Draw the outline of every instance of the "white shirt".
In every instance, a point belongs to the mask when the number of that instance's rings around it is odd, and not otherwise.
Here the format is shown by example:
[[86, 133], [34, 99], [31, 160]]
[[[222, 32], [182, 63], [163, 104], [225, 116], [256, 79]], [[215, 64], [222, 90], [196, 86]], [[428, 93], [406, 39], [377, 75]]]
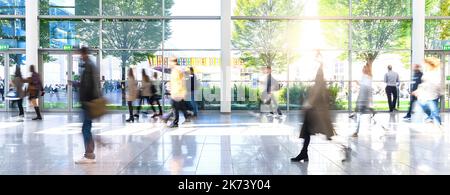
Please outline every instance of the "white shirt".
[[417, 90], [417, 96], [418, 100], [425, 101], [434, 100], [440, 97], [443, 93], [441, 82], [441, 77], [439, 69], [434, 71], [430, 71], [424, 72], [422, 79], [422, 83], [419, 86]]

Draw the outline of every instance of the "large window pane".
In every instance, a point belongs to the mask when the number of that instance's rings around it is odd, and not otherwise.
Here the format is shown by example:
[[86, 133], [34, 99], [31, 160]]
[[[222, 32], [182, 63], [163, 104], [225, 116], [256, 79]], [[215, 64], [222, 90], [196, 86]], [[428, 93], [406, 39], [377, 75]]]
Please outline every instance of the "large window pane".
[[[389, 111], [385, 89], [386, 85], [384, 81], [384, 76], [387, 71], [387, 66], [392, 64], [393, 71], [399, 73], [400, 84], [398, 87], [398, 96], [400, 101], [397, 101], [399, 106], [399, 110], [407, 110], [409, 105], [410, 89], [409, 91], [411, 76], [411, 70], [410, 65], [411, 51], [380, 51], [372, 63], [372, 67], [373, 81], [372, 85], [373, 89], [372, 93], [373, 97], [373, 106], [376, 110]], [[352, 79], [359, 81], [362, 76], [362, 67], [372, 59], [368, 59], [360, 52], [353, 52], [352, 69]], [[355, 82], [352, 86], [353, 108], [355, 108], [359, 91], [359, 87]]]
[[168, 16], [220, 16], [220, 0], [165, 0], [165, 15]]
[[426, 20], [425, 27], [425, 49], [434, 50], [440, 50], [444, 49], [444, 45], [449, 44], [450, 44], [450, 20]]
[[[313, 12], [314, 14], [306, 14], [306, 15], [310, 15], [317, 16], [317, 15], [324, 16], [348, 16], [349, 14], [349, 1], [351, 0], [319, 0], [317, 2], [319, 9], [318, 7], [319, 12]], [[308, 7], [304, 10], [314, 10], [315, 6], [310, 8]], [[310, 2], [316, 2], [314, 1], [307, 1]], [[318, 13], [319, 14], [316, 14], [314, 13]]]
[[330, 109], [344, 110], [348, 108], [347, 102], [348, 88], [348, 73], [349, 69], [348, 60], [348, 52], [344, 50], [336, 51], [329, 51], [311, 50], [309, 51], [302, 51], [289, 54], [292, 56], [298, 55], [292, 61], [287, 69], [289, 81], [289, 105], [290, 109], [301, 109], [307, 97], [307, 91], [314, 83], [318, 68], [320, 67], [319, 61], [323, 62], [324, 77], [327, 82], [328, 89], [331, 95]]
[[352, 0], [352, 15], [357, 16], [410, 16], [412, 12], [411, 9], [411, 0]]
[[[232, 15], [237, 16], [297, 16], [302, 14], [305, 9], [305, 1], [297, 0], [232, 0], [231, 5], [231, 9]], [[317, 6], [316, 1], [312, 4]], [[317, 9], [314, 11], [318, 11]]]
[[[103, 15], [114, 16], [158, 16], [162, 15], [162, 0], [103, 0]], [[165, 9], [169, 9], [171, 8], [168, 4]]]
[[23, 19], [7, 19], [3, 20], [0, 20], [0, 44], [5, 45], [9, 45], [10, 48], [25, 48], [25, 39], [26, 41], [25, 32], [25, 20]]
[[[166, 51], [164, 55], [167, 56], [174, 56], [178, 58], [180, 62], [182, 69], [186, 71], [187, 75], [189, 72], [189, 68], [193, 67], [195, 73], [201, 84], [201, 89], [199, 89], [197, 93], [198, 97], [195, 99], [200, 109], [209, 110], [216, 110], [220, 109], [220, 96], [221, 90], [220, 84], [221, 80], [220, 57], [220, 51]], [[164, 104], [168, 104], [170, 101], [170, 96], [165, 96]], [[164, 78], [166, 82], [170, 80], [170, 75], [166, 74]], [[170, 91], [170, 84], [168, 84], [168, 88]]]
[[99, 25], [98, 21], [82, 20], [44, 20], [40, 20], [40, 43], [41, 47], [46, 48], [62, 48], [66, 45], [70, 45], [74, 47], [84, 46], [95, 47], [99, 47]]
[[299, 32], [300, 34], [301, 23], [299, 22], [282, 21], [260, 20], [233, 20], [232, 29], [232, 45], [234, 49], [240, 49], [245, 50], [252, 49], [263, 50], [278, 49], [297, 48], [299, 44], [300, 39]]
[[[272, 72], [272, 77], [278, 81], [279, 90], [274, 91], [274, 97], [278, 103], [279, 108], [285, 110], [287, 107], [287, 103], [286, 99], [287, 95], [287, 75], [289, 56], [286, 51], [278, 50], [267, 51], [249, 50], [245, 50], [241, 51], [234, 51], [233, 54], [232, 66], [231, 70], [232, 72], [231, 76], [232, 84], [232, 110], [259, 110], [262, 112], [271, 112], [270, 106], [264, 103], [264, 99], [268, 97], [261, 93], [268, 87], [261, 84], [265, 83], [267, 78], [266, 66], [271, 66]], [[269, 56], [277, 56], [276, 59]], [[272, 59], [272, 63], [270, 63], [270, 59]]]
[[166, 30], [166, 36], [167, 40], [164, 45], [165, 49], [220, 49], [220, 20], [171, 20], [166, 22], [167, 27]]
[[0, 0], [0, 15], [25, 15], [25, 0]]
[[103, 48], [108, 49], [155, 49], [159, 48], [162, 41], [162, 22], [153, 20], [145, 21], [105, 21], [103, 24]]
[[318, 0], [314, 1], [294, 0], [280, 0], [276, 1], [272, 0], [265, 0], [261, 1], [253, 0], [232, 0], [232, 15], [237, 16], [345, 16], [349, 15], [349, 0]]
[[44, 85], [45, 94], [43, 98], [44, 104], [44, 109], [66, 109], [68, 100], [67, 91], [67, 86], [68, 74], [72, 73], [68, 69], [68, 55], [57, 55], [51, 54], [49, 55], [45, 55], [43, 67], [43, 76], [42, 80]]
[[359, 50], [371, 50], [394, 49], [409, 49], [411, 46], [411, 22], [403, 20], [360, 20], [352, 22], [352, 38], [353, 43], [352, 48]]
[[450, 16], [450, 1], [448, 0], [426, 0], [426, 15], [429, 16]]
[[[103, 58], [102, 63], [100, 66], [100, 75], [103, 93], [110, 103], [109, 108], [112, 109], [127, 109], [125, 100], [126, 88], [125, 90], [127, 76], [126, 75], [128, 68], [132, 68], [134, 72], [135, 77], [139, 82], [142, 78], [141, 70], [145, 70], [147, 74], [151, 76], [154, 72], [158, 72], [158, 78], [160, 79], [162, 75], [158, 68], [162, 65], [157, 66], [158, 63], [162, 64], [162, 57], [158, 56], [159, 61], [152, 58], [162, 52], [152, 51], [143, 51], [117, 50], [115, 51], [107, 51], [103, 52]], [[145, 106], [143, 110], [147, 109]]]
[[99, 1], [97, 0], [40, 0], [39, 5], [39, 13], [42, 15], [55, 15], [59, 16], [70, 15], [99, 15]]
[[232, 27], [232, 45], [234, 49], [285, 49], [298, 50], [325, 49], [344, 49], [348, 48], [348, 21], [342, 21], [309, 20], [301, 21], [283, 21], [261, 20], [234, 20]]

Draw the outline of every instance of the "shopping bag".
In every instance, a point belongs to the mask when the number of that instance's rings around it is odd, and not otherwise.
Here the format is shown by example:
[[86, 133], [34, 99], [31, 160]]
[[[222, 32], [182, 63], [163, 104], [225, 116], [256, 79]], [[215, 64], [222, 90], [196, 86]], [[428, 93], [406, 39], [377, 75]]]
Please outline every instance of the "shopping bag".
[[107, 109], [106, 107], [107, 101], [105, 98], [101, 97], [99, 98], [98, 98], [86, 103], [88, 110], [89, 116], [93, 119], [98, 118], [102, 116], [107, 113]]

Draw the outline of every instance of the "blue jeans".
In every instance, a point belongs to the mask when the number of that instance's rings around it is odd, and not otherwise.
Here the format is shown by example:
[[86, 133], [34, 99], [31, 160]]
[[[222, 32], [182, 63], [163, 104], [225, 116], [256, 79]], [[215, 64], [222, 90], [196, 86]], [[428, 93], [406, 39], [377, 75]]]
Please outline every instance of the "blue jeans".
[[84, 157], [90, 159], [95, 159], [95, 155], [94, 152], [95, 146], [91, 131], [92, 127], [92, 120], [88, 114], [88, 112], [87, 110], [83, 110], [83, 118], [82, 131], [85, 149], [85, 152]]
[[190, 100], [193, 110], [195, 116], [197, 116], [198, 110], [198, 106], [196, 102], [194, 96], [195, 98], [195, 94], [193, 91], [191, 94], [191, 100]]
[[426, 113], [428, 118], [433, 119], [435, 123], [439, 125], [441, 124], [441, 120], [438, 105], [438, 99], [434, 99], [436, 100], [420, 101], [419, 102], [419, 103], [424, 112]]

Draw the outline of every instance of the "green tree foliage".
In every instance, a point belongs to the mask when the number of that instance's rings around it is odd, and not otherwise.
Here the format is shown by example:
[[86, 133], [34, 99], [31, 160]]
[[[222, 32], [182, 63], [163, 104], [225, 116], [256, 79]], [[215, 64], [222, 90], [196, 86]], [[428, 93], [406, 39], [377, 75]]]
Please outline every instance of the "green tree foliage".
[[[275, 67], [274, 71], [283, 71], [287, 63], [287, 39], [286, 35], [288, 28], [294, 27], [288, 21], [249, 20], [234, 20], [234, 30], [232, 36], [232, 44], [235, 48], [243, 50], [240, 58], [244, 61], [244, 66], [255, 68], [266, 66]], [[301, 11], [303, 6], [299, 1], [293, 0], [236, 0], [237, 5], [233, 15], [242, 16], [279, 16], [298, 15]], [[257, 51], [244, 51], [249, 49]]]
[[[162, 42], [162, 34], [164, 29], [166, 40], [170, 37], [171, 32], [167, 20], [164, 28], [162, 20], [103, 20], [103, 25], [101, 31], [103, 38], [103, 49], [110, 49], [115, 51], [106, 51], [104, 55], [111, 55], [117, 57], [121, 60], [121, 79], [126, 80], [126, 69], [130, 66], [146, 60], [148, 55], [153, 55], [154, 52], [136, 52], [132, 49], [154, 49], [158, 48]], [[103, 15], [108, 16], [159, 16], [163, 14], [162, 3], [163, 0], [103, 0], [102, 5]], [[89, 20], [53, 21], [41, 20], [41, 46], [48, 48], [51, 47], [50, 42], [50, 34], [57, 29], [50, 29], [50, 22], [66, 22], [75, 27], [75, 31], [66, 33], [69, 39], [69, 34], [75, 34], [74, 37], [84, 45], [95, 48], [99, 47], [99, 37], [100, 26], [98, 20], [94, 21]], [[75, 15], [99, 15], [99, 0], [75, 0]], [[47, 14], [50, 7], [49, 0], [40, 0], [40, 6], [41, 14]], [[170, 14], [170, 9], [173, 4], [173, 0], [164, 0], [165, 6], [165, 13]], [[125, 93], [123, 90], [122, 97], [122, 104], [125, 105]]]
[[[125, 80], [126, 70], [127, 67], [147, 59], [147, 55], [154, 54], [152, 52], [145, 54], [134, 52], [128, 49], [158, 48], [162, 41], [163, 24], [160, 20], [146, 21], [131, 21], [105, 21], [103, 27], [103, 48], [108, 49], [122, 49], [124, 50], [108, 52], [108, 54], [121, 58], [122, 80]], [[103, 15], [124, 16], [147, 16], [162, 15], [162, 1], [158, 0], [103, 0]], [[165, 5], [166, 9], [170, 9], [174, 2], [170, 0], [165, 0]], [[167, 39], [170, 35], [170, 29], [166, 23], [165, 30], [165, 38]], [[123, 91], [122, 98], [122, 104], [125, 105], [125, 95]], [[170, 21], [166, 21], [167, 24]]]
[[[437, 49], [432, 47], [433, 41], [442, 40], [446, 40], [450, 39], [450, 20], [427, 20], [425, 24], [425, 49]], [[426, 7], [425, 5], [427, 15], [438, 16], [450, 16], [450, 0], [426, 0]]]
[[[403, 48], [407, 49], [409, 47], [410, 33], [410, 28], [411, 24], [409, 21], [393, 20], [362, 20], [360, 21], [353, 21], [351, 30], [352, 36], [353, 49], [360, 51], [355, 52], [358, 59], [362, 59], [371, 67], [373, 62], [379, 55], [381, 51], [379, 50], [394, 48]], [[410, 0], [352, 0], [352, 9], [351, 11], [353, 16], [406, 16], [411, 14]], [[321, 15], [327, 15], [327, 13], [333, 13], [334, 15], [349, 15], [348, 10], [343, 9], [340, 14], [336, 8], [348, 6], [348, 0], [320, 0], [319, 4]], [[336, 25], [335, 28], [325, 28], [325, 31], [335, 32], [337, 28], [342, 28], [342, 26]], [[330, 43], [336, 40], [336, 36], [326, 36]]]

